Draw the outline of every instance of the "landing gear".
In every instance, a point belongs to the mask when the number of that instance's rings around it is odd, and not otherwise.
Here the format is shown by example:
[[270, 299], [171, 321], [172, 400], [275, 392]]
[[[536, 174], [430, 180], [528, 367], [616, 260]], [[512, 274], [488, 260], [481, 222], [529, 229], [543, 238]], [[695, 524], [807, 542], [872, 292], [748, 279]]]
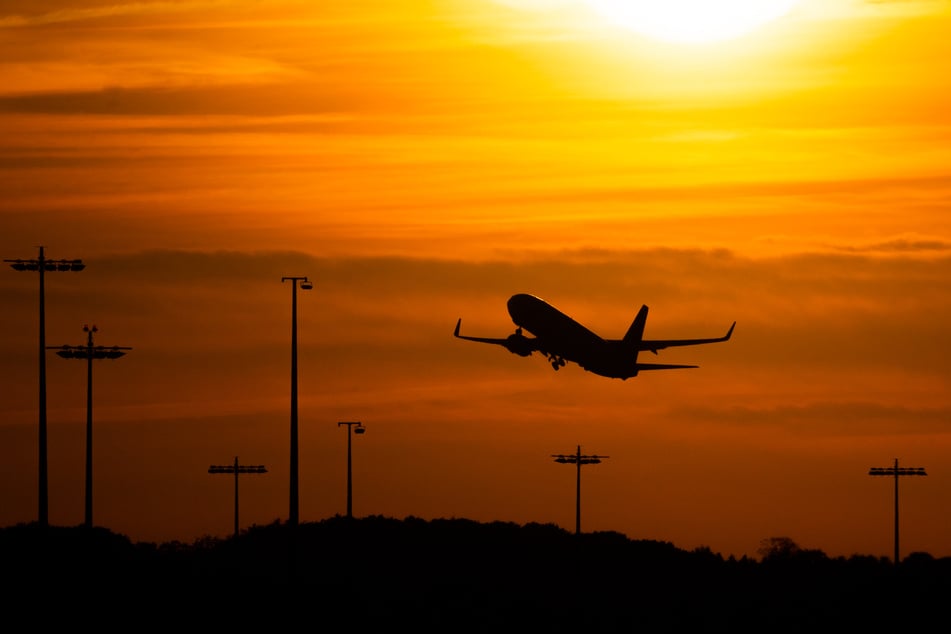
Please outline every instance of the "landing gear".
[[561, 357], [554, 355], [550, 355], [549, 360], [552, 366], [553, 370], [558, 371], [562, 367], [566, 366], [566, 361]]

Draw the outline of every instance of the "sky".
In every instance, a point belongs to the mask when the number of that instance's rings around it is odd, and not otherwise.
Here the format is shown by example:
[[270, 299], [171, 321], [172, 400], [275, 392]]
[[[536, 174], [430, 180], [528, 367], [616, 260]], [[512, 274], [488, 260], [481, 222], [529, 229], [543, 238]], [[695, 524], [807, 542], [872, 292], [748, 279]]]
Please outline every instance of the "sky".
[[[674, 44], [611, 22], [582, 0], [136, 1], [5, 0], [0, 15], [0, 257], [83, 259], [85, 270], [45, 275], [46, 345], [82, 345], [92, 324], [97, 344], [132, 347], [125, 357], [93, 363], [94, 522], [138, 541], [190, 541], [233, 532], [234, 478], [207, 472], [210, 465], [264, 465], [268, 472], [239, 477], [240, 527], [289, 519], [292, 287], [282, 276], [307, 276], [315, 287], [297, 292], [300, 522], [319, 521], [346, 511], [347, 421], [362, 421], [367, 433], [352, 438], [353, 515], [550, 523], [575, 530], [576, 469], [551, 457], [578, 451], [607, 457], [581, 470], [581, 528], [752, 558], [766, 538], [783, 537], [833, 556], [894, 554], [894, 479], [869, 477], [871, 467], [924, 467], [928, 476], [900, 479], [901, 552], [951, 556], [951, 272], [951, 39], [951, 3], [944, 1], [801, 0], [782, 16], [733, 40]], [[0, 270], [0, 526], [35, 521], [38, 513], [38, 274]], [[642, 303], [650, 306], [646, 338], [718, 337], [737, 321], [730, 342], [662, 351], [644, 361], [699, 365], [696, 369], [648, 372], [624, 381], [597, 376], [571, 364], [556, 373], [539, 354], [527, 358], [451, 336], [458, 318], [466, 335], [504, 337], [514, 331], [505, 301], [518, 292], [538, 295], [605, 338], [621, 338]], [[83, 523], [87, 372], [83, 364], [47, 353], [49, 522], [67, 527]]]

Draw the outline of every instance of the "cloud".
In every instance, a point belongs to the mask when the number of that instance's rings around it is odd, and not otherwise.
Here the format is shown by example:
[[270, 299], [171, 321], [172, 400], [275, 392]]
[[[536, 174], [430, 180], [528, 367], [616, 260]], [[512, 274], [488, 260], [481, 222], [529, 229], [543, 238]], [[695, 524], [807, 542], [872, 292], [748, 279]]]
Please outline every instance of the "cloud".
[[890, 241], [871, 243], [859, 246], [833, 246], [833, 248], [845, 251], [856, 252], [906, 253], [931, 253], [948, 251], [951, 247], [951, 242], [939, 239], [896, 238]]
[[235, 5], [234, 0], [211, 0], [182, 2], [156, 1], [68, 0], [9, 0], [0, 9], [0, 28], [32, 27], [53, 24], [82, 22], [107, 18], [128, 16], [159, 15], [180, 12], [190, 13], [212, 9], [219, 9]]
[[[230, 115], [279, 116], [349, 111], [353, 110], [358, 102], [337, 92], [324, 92], [316, 85], [302, 86], [264, 82], [264, 85], [219, 85], [211, 87], [177, 87], [109, 88], [92, 91], [66, 92], [52, 92], [24, 95], [11, 95], [0, 97], [0, 112], [75, 115], [140, 115]], [[280, 91], [283, 97], [276, 101], [270, 91]]]
[[781, 430], [795, 437], [874, 437], [951, 435], [951, 407], [945, 405], [933, 407], [914, 404], [891, 404], [872, 401], [821, 401], [805, 405], [786, 405], [764, 408], [728, 406], [723, 408], [690, 406], [676, 409], [673, 415], [682, 415], [685, 419], [729, 427], [737, 426], [743, 428], [767, 427]]

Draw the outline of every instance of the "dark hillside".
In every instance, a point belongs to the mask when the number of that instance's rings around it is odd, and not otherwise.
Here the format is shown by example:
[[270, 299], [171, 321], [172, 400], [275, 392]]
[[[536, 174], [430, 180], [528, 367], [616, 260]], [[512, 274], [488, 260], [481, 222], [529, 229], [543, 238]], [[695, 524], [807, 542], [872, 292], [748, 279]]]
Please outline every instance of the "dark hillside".
[[117, 629], [145, 619], [153, 626], [241, 627], [301, 623], [309, 629], [375, 631], [390, 628], [446, 632], [812, 632], [840, 628], [875, 631], [943, 622], [951, 584], [951, 561], [916, 553], [897, 567], [886, 560], [863, 556], [833, 558], [781, 541], [759, 561], [726, 559], [706, 549], [687, 552], [663, 542], [631, 540], [615, 532], [575, 535], [552, 525], [473, 522], [461, 519], [436, 520], [338, 517], [294, 527], [279, 523], [253, 527], [232, 539], [203, 538], [191, 543], [136, 543], [102, 528], [17, 526], [0, 529], [0, 553], [8, 613], [49, 614], [37, 605], [89, 615], [99, 629]]

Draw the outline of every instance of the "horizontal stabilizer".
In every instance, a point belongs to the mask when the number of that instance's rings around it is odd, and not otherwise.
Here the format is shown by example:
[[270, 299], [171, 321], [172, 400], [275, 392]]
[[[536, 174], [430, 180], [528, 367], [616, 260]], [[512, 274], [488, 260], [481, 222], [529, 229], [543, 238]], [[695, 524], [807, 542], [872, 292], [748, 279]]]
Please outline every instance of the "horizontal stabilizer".
[[678, 369], [697, 368], [700, 366], [694, 365], [666, 364], [647, 364], [637, 363], [636, 367], [638, 371], [650, 370], [673, 369]]

